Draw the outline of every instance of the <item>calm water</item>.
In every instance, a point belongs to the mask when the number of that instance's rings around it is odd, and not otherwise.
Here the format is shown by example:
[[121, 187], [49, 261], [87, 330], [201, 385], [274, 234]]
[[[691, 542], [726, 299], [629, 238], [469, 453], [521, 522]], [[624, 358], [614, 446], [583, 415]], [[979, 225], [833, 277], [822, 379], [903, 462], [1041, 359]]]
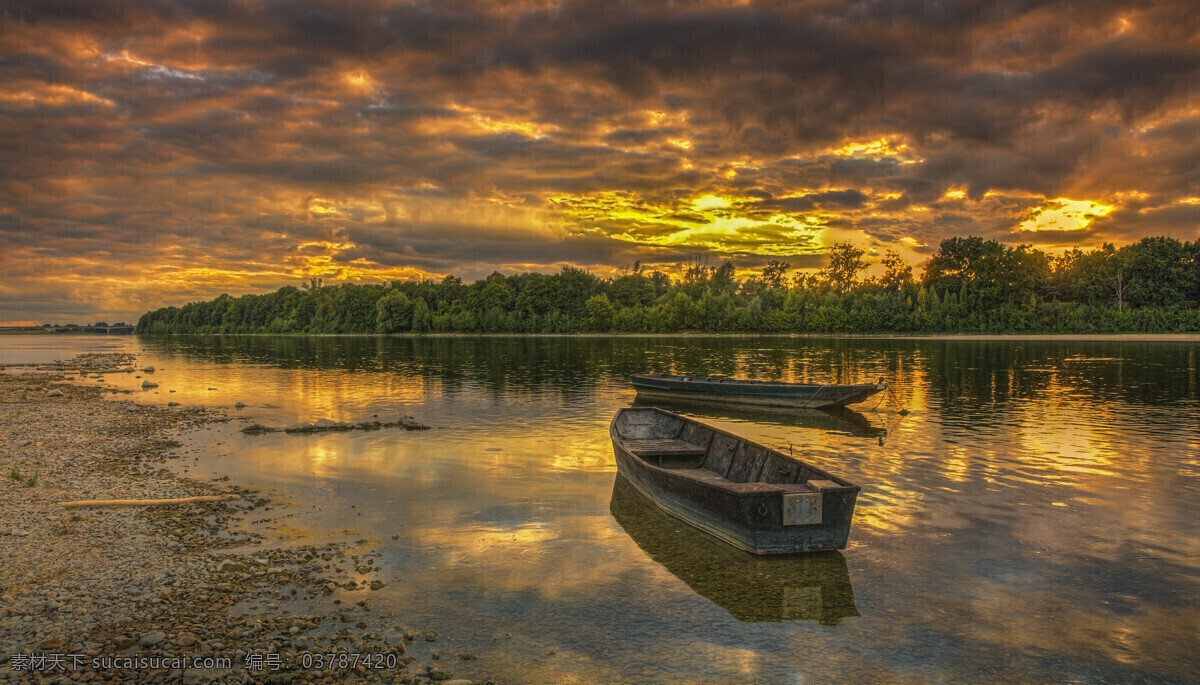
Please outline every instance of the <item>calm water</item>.
[[[238, 414], [271, 425], [321, 418], [353, 420], [409, 414], [437, 428], [433, 431], [243, 436], [238, 422], [199, 435], [179, 467], [200, 478], [228, 475], [236, 482], [269, 489], [296, 505], [272, 525], [280, 535], [377, 540], [386, 588], [370, 595], [376, 606], [417, 629], [438, 631], [449, 669], [467, 676], [493, 674], [518, 682], [1031, 682], [1194, 681], [1200, 678], [1200, 344], [1189, 342], [735, 339], [536, 339], [210, 338], [156, 339], [0, 337], [0, 362], [60, 358], [88, 350], [137, 351], [161, 387], [133, 395], [138, 402], [249, 406]], [[886, 376], [896, 399], [877, 397], [843, 414], [738, 413], [709, 409], [688, 412], [766, 444], [787, 449], [863, 485], [847, 551], [837, 554], [762, 560], [737, 552], [663, 515], [617, 477], [606, 427], [615, 409], [634, 400], [628, 374], [646, 371], [857, 383]], [[120, 374], [104, 381], [131, 389], [142, 381]], [[455, 662], [459, 651], [479, 654], [479, 662]], [[411, 653], [426, 660], [429, 646], [418, 642]]]

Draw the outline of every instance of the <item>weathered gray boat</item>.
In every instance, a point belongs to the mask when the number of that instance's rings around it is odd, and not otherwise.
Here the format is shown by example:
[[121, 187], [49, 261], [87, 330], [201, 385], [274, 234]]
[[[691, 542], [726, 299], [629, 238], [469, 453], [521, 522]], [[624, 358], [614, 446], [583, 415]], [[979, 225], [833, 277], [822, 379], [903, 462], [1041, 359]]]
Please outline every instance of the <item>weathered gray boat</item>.
[[668, 375], [657, 374], [635, 374], [631, 378], [639, 397], [777, 406], [814, 409], [843, 406], [859, 402], [886, 389], [885, 382], [850, 385], [838, 384], [808, 384]]
[[660, 398], [652, 399], [639, 396], [632, 401], [634, 407], [656, 407], [678, 413], [685, 412], [702, 422], [716, 420], [754, 423], [758, 425], [770, 425], [874, 439], [886, 437], [889, 431], [884, 427], [873, 424], [866, 415], [846, 407], [831, 407], [823, 409], [813, 409], [767, 406], [755, 406], [720, 403], [696, 403], [691, 401]]
[[792, 555], [753, 555], [732, 546], [694, 527], [680, 524], [676, 518], [665, 513], [635, 488], [625, 477], [617, 474], [610, 502], [610, 510], [614, 518], [640, 549], [698, 594], [723, 609], [741, 622], [817, 621], [825, 625], [837, 625], [843, 618], [859, 616], [845, 558], [837, 551]]
[[860, 487], [803, 461], [713, 427], [658, 408], [631, 407], [618, 410], [609, 426], [619, 473], [663, 510], [744, 550], [760, 555], [845, 549], [854, 508]]

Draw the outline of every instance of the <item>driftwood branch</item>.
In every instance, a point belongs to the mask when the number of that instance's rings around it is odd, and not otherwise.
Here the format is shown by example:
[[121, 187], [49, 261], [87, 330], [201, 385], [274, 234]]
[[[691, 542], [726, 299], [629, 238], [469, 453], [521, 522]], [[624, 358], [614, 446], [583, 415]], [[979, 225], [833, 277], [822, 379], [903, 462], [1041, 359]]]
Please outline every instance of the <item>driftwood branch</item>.
[[204, 502], [210, 502], [239, 499], [241, 495], [232, 494], [228, 495], [198, 496], [168, 499], [146, 499], [142, 500], [126, 499], [96, 500], [83, 500], [62, 502], [58, 504], [64, 508], [93, 507], [138, 506], [157, 506]]

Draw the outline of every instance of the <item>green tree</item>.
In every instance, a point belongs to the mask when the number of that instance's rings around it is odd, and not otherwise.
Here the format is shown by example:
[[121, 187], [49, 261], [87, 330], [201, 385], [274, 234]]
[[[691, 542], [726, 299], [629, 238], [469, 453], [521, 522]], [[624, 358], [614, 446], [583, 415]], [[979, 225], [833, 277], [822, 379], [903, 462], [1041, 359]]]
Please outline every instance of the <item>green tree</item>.
[[657, 296], [653, 282], [647, 277], [638, 273], [619, 276], [614, 279], [609, 289], [612, 296], [612, 302], [619, 307], [629, 308], [639, 305], [647, 306], [654, 302]]
[[376, 313], [377, 331], [384, 333], [391, 333], [410, 329], [412, 324], [414, 304], [404, 293], [397, 290], [390, 290], [376, 302]]
[[735, 276], [736, 272], [735, 266], [732, 260], [724, 260], [717, 268], [712, 275], [710, 281], [710, 285], [713, 291], [717, 294], [732, 294], [736, 291], [737, 285]]
[[926, 264], [921, 284], [947, 292], [957, 292], [966, 284], [978, 286], [981, 282], [990, 278], [991, 274], [995, 272], [1004, 254], [1004, 246], [995, 241], [986, 241], [978, 236], [946, 238], [940, 244], [938, 250]]
[[416, 296], [413, 300], [412, 321], [412, 331], [420, 333], [429, 332], [432, 328], [432, 315], [425, 299]]
[[888, 250], [882, 261], [885, 270], [880, 281], [885, 290], [896, 292], [912, 281], [912, 266], [905, 261], [895, 250]]
[[700, 329], [698, 318], [695, 313], [695, 304], [685, 291], [679, 289], [666, 307], [664, 313], [666, 327], [670, 330], [676, 331], [690, 329]]
[[782, 289], [786, 287], [786, 274], [790, 267], [787, 263], [780, 261], [772, 260], [762, 269], [761, 281], [764, 287], [772, 289]]
[[1184, 245], [1188, 256], [1188, 262], [1190, 274], [1190, 284], [1188, 292], [1188, 300], [1194, 304], [1200, 303], [1200, 238]]
[[613, 324], [614, 308], [605, 294], [600, 294], [592, 297], [587, 300], [586, 305], [588, 312], [588, 323], [590, 330], [600, 332], [612, 330]]
[[1014, 249], [1006, 250], [995, 285], [999, 293], [996, 301], [1018, 304], [1027, 303], [1033, 298], [1049, 295], [1051, 288], [1051, 260], [1044, 252], [1023, 244]]
[[1182, 242], [1170, 237], [1161, 236], [1144, 238], [1136, 243], [1126, 246], [1119, 251], [1124, 286], [1125, 298], [1130, 306], [1171, 308], [1182, 306], [1192, 284], [1190, 254]]
[[699, 299], [708, 288], [714, 270], [705, 258], [697, 257], [683, 270], [682, 280], [679, 286], [692, 300]]
[[859, 282], [859, 274], [867, 267], [862, 258], [865, 252], [857, 248], [850, 242], [837, 243], [829, 248], [829, 262], [822, 274], [826, 282], [838, 293], [845, 294]]

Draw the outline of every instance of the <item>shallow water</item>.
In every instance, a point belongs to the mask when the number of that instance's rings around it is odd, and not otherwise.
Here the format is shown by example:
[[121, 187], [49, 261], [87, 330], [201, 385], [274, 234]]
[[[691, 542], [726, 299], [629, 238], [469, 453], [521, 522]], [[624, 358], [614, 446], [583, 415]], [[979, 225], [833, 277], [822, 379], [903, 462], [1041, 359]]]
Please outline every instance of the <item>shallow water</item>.
[[[243, 436], [238, 422], [201, 433], [180, 465], [199, 478], [229, 475], [237, 483], [270, 489], [297, 505], [280, 525], [379, 541], [384, 589], [369, 596], [411, 626], [444, 634], [439, 650], [479, 654], [480, 661], [448, 664], [458, 674], [493, 674], [519, 682], [1130, 681], [1195, 681], [1200, 671], [1200, 389], [1197, 384], [1197, 343], [1015, 340], [544, 338], [435, 339], [2, 336], [0, 362], [32, 360], [41, 344], [57, 346], [45, 359], [69, 357], [75, 351], [135, 351], [160, 387], [142, 392], [134, 375], [112, 374], [103, 382], [133, 390], [136, 402], [250, 406], [234, 414], [271, 425], [323, 418], [357, 421], [408, 413], [434, 430]], [[615, 409], [634, 400], [627, 375], [643, 371], [858, 383], [885, 376], [895, 390], [842, 413], [732, 412], [708, 407], [687, 413], [797, 455], [862, 485], [848, 549], [837, 555], [763, 560], [726, 548], [657, 511], [618, 482], [606, 427]]]

